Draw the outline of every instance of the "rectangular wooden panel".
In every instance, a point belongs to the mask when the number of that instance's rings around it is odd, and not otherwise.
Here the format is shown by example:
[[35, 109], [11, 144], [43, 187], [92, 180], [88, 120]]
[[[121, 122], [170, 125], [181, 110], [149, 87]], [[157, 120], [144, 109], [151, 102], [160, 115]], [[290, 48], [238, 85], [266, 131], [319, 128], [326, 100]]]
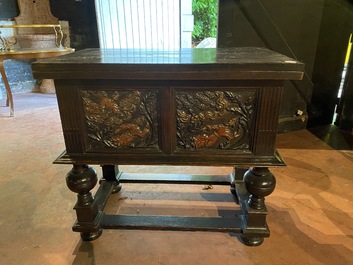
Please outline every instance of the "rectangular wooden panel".
[[88, 146], [88, 151], [100, 151], [104, 150], [110, 152], [137, 149], [158, 149], [158, 127], [159, 123], [158, 118], [157, 104], [158, 90], [141, 90], [137, 89], [131, 90], [124, 89], [108, 90], [93, 90], [83, 89], [80, 91], [83, 104], [83, 118], [87, 132], [86, 139]]

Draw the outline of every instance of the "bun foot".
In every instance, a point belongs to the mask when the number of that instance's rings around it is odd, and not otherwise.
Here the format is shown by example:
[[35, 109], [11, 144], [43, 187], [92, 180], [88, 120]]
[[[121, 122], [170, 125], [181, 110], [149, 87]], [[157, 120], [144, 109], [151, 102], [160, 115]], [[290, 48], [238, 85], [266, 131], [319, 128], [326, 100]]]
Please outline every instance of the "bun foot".
[[101, 229], [97, 232], [81, 232], [81, 239], [84, 241], [92, 241], [98, 238], [102, 235], [102, 229]]
[[264, 238], [262, 237], [251, 237], [242, 235], [241, 238], [245, 245], [250, 246], [257, 246], [261, 245], [264, 241]]
[[113, 195], [114, 193], [118, 193], [122, 188], [122, 184], [117, 182], [113, 184], [115, 185], [114, 186], [112, 191]]

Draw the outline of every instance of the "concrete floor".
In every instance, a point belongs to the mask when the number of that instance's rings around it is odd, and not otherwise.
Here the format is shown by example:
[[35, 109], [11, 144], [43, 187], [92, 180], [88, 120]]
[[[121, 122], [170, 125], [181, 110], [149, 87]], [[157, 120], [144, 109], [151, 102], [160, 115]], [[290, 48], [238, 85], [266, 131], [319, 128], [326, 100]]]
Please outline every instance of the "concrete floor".
[[[271, 235], [260, 247], [248, 247], [242, 244], [236, 235], [224, 233], [115, 230], [105, 230], [98, 240], [91, 242], [82, 242], [78, 234], [70, 231], [75, 218], [73, 208], [77, 196], [66, 188], [65, 176], [71, 167], [66, 165], [53, 165], [52, 161], [63, 151], [64, 145], [58, 111], [54, 95], [25, 94], [15, 96], [15, 118], [10, 118], [2, 100], [0, 104], [0, 200], [1, 204], [0, 219], [0, 264], [128, 264], [268, 264], [324, 264], [347, 265], [353, 263], [353, 151], [336, 151], [306, 130], [278, 135], [277, 147], [289, 166], [272, 170], [277, 179], [276, 191], [266, 199], [269, 214], [268, 219]], [[159, 185], [125, 184], [121, 193], [111, 197], [107, 209], [111, 212], [145, 214], [186, 214], [196, 216], [216, 216], [237, 208], [227, 186], [215, 186], [210, 190], [204, 190], [199, 185]], [[123, 171], [202, 173], [228, 174], [232, 168], [168, 167], [135, 167], [123, 166]]]

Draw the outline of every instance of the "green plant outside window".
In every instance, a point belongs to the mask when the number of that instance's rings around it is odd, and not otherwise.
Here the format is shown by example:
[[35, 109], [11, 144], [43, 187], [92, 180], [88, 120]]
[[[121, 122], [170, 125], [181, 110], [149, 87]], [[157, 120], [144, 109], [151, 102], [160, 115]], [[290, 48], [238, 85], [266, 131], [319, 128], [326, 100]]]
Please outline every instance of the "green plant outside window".
[[194, 29], [192, 35], [193, 43], [197, 44], [204, 39], [211, 37], [216, 38], [217, 36], [218, 9], [218, 0], [192, 0], [192, 10], [194, 17]]

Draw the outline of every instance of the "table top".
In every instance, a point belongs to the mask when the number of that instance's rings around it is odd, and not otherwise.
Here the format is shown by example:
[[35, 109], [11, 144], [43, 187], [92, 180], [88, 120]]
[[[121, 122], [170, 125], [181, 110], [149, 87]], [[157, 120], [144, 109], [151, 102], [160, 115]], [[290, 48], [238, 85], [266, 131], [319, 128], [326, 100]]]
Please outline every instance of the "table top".
[[35, 62], [32, 67], [35, 78], [71, 79], [74, 77], [77, 79], [94, 79], [98, 78], [105, 79], [156, 79], [196, 79], [200, 78], [205, 79], [249, 79], [249, 74], [255, 79], [285, 79], [298, 80], [302, 78], [304, 69], [304, 64], [288, 57], [264, 48], [250, 47], [243, 48], [206, 48], [171, 50], [120, 49], [87, 49], [55, 58], [49, 58]]
[[5, 52], [0, 52], [0, 60], [16, 59], [20, 60], [33, 59], [39, 59], [43, 58], [54, 57], [64, 55], [70, 53], [72, 53], [76, 50], [72, 48], [61, 48], [39, 49], [29, 48], [27, 49], [21, 49], [13, 51]]

